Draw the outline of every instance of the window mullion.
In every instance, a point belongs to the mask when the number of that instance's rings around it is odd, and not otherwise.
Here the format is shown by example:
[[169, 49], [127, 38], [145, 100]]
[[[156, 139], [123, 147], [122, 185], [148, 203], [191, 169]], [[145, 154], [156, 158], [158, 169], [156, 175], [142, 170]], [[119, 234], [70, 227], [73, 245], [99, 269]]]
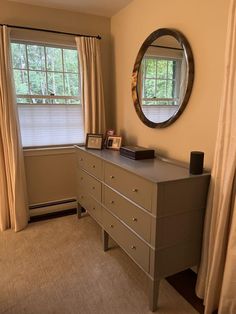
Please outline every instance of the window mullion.
[[[27, 50], [28, 45], [26, 44], [25, 43], [26, 57], [26, 68], [27, 72], [28, 84], [28, 93], [31, 94], [30, 85], [30, 81], [29, 70], [28, 55], [28, 48]], [[31, 103], [33, 103], [32, 97], [31, 99], [30, 97]]]
[[65, 95], [66, 88], [65, 87], [65, 73], [64, 58], [64, 51], [65, 50], [61, 49], [62, 53], [62, 62], [63, 76], [63, 81], [64, 95]]
[[49, 91], [48, 86], [48, 80], [47, 65], [47, 57], [46, 48], [47, 47], [43, 46], [44, 50], [44, 59], [45, 67], [46, 81], [47, 93], [48, 95], [48, 89]]

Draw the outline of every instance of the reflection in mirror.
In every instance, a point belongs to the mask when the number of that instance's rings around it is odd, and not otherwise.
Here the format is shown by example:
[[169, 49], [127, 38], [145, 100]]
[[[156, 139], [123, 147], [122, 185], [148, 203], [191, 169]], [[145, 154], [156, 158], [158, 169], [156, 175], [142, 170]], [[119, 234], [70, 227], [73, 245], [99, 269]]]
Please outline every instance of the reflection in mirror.
[[182, 112], [187, 103], [191, 90], [193, 79], [193, 61], [190, 48], [186, 40], [181, 33], [174, 30], [164, 29], [160, 29], [149, 36], [140, 49], [135, 65], [133, 73], [132, 91], [136, 110], [141, 120], [150, 127], [163, 127], [168, 125], [175, 121]]

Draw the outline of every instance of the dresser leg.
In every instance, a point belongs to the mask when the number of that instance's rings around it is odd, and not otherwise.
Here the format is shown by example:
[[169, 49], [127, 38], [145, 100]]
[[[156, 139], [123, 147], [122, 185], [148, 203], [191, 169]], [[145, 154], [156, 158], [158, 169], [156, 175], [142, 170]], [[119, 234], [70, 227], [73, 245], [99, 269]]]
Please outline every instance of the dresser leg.
[[81, 207], [79, 203], [78, 202], [77, 209], [77, 215], [78, 219], [81, 218], [82, 210], [82, 205]]
[[150, 278], [149, 279], [149, 307], [150, 311], [155, 312], [157, 309], [158, 298], [159, 292], [159, 288], [160, 280], [154, 280]]
[[102, 236], [103, 248], [104, 252], [108, 250], [109, 249], [108, 245], [109, 237], [108, 233], [103, 229], [102, 230]]

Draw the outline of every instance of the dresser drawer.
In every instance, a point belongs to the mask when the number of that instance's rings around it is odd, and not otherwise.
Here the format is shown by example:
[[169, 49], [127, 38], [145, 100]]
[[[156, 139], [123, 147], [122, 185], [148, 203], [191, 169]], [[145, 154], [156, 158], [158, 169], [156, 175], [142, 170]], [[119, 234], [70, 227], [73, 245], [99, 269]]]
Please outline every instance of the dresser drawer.
[[90, 215], [94, 218], [100, 223], [102, 222], [102, 207], [97, 201], [92, 198], [90, 198], [88, 206], [86, 209]]
[[78, 186], [81, 188], [93, 197], [100, 202], [101, 202], [102, 193], [101, 192], [101, 182], [97, 180], [93, 177], [91, 176], [87, 173], [80, 169], [78, 169], [78, 174], [77, 178], [78, 182]]
[[86, 152], [79, 150], [77, 152], [77, 162], [80, 168], [84, 169], [85, 170], [93, 175], [99, 179], [102, 179], [102, 160]]
[[147, 272], [149, 272], [149, 258], [150, 250], [148, 246], [134, 234], [129, 230], [120, 222], [104, 208], [102, 214], [103, 224], [104, 228], [113, 239], [136, 261], [138, 265], [139, 265]]
[[104, 191], [104, 203], [106, 207], [110, 210], [122, 220], [138, 234], [144, 239], [149, 242], [150, 242], [151, 219], [151, 217], [146, 211], [146, 213], [142, 210], [109, 188], [105, 186]]
[[81, 206], [85, 208], [86, 209], [89, 205], [89, 200], [91, 197], [87, 194], [85, 190], [80, 187], [77, 187], [77, 196], [78, 202], [80, 205]]
[[150, 211], [152, 206], [152, 195], [154, 187], [154, 184], [126, 170], [116, 166], [109, 163], [105, 163], [105, 177], [104, 179], [106, 184], [112, 187], [126, 196], [139, 205]]
[[102, 209], [101, 204], [100, 204], [93, 198], [82, 188], [78, 188], [78, 194], [77, 192], [78, 201], [81, 206], [88, 211], [89, 214], [99, 222], [103, 221], [102, 220]]

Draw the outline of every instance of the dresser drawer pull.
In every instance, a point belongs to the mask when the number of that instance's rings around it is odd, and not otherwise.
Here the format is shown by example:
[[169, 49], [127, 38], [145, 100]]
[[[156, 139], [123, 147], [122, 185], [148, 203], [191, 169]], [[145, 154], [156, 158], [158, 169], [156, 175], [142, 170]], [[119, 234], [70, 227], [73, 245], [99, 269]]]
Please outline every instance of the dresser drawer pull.
[[133, 192], [138, 192], [138, 189], [137, 188], [133, 188], [132, 191]]
[[83, 180], [83, 177], [79, 178], [82, 180]]
[[93, 211], [94, 210], [97, 208], [93, 207]]
[[95, 190], [95, 187], [93, 185], [92, 189]]
[[112, 175], [109, 177], [112, 179], [116, 178]]
[[95, 168], [95, 165], [93, 165], [92, 168]]
[[131, 249], [136, 250], [136, 246], [132, 245], [131, 248]]
[[114, 201], [112, 200], [111, 199], [110, 204], [114, 204]]
[[83, 158], [80, 158], [80, 161], [83, 161]]
[[137, 222], [137, 218], [135, 217], [134, 217], [131, 219], [135, 222]]
[[109, 227], [111, 228], [114, 228], [114, 225], [112, 224], [111, 223]]

